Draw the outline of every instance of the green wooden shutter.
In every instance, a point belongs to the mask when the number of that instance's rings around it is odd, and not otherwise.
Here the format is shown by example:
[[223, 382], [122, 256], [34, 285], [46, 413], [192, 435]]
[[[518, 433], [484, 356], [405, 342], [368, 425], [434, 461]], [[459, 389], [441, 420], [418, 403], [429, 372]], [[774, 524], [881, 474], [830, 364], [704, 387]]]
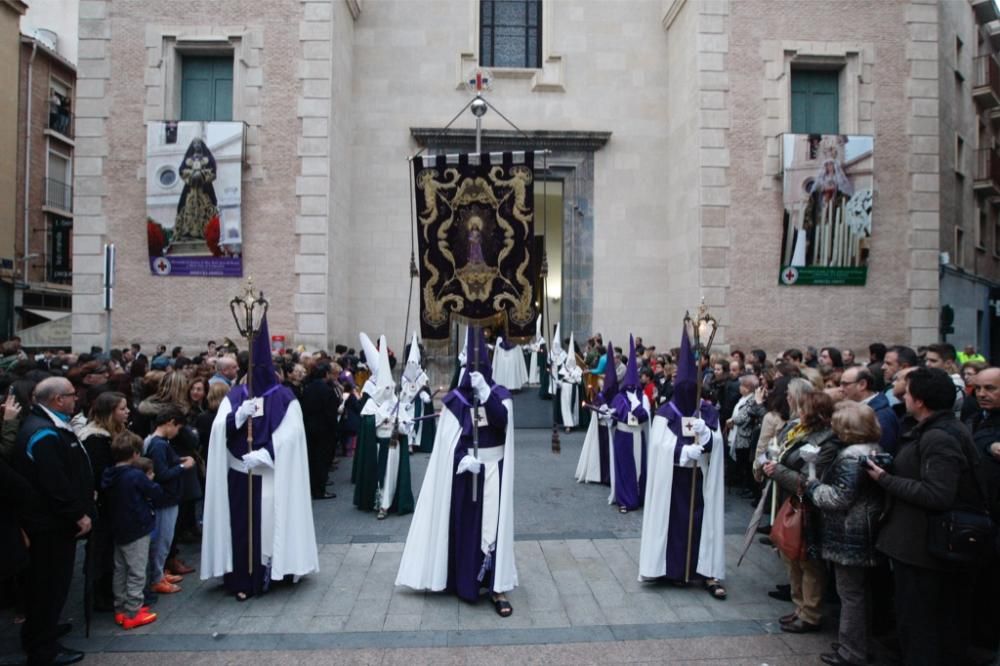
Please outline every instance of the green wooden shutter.
[[233, 75], [233, 62], [231, 56], [214, 57], [204, 56], [185, 56], [182, 61], [181, 120], [216, 121], [232, 121]]
[[803, 70], [793, 69], [791, 75], [791, 91], [792, 95], [791, 106], [791, 129], [792, 133], [815, 134], [839, 134], [839, 72], [832, 70]]

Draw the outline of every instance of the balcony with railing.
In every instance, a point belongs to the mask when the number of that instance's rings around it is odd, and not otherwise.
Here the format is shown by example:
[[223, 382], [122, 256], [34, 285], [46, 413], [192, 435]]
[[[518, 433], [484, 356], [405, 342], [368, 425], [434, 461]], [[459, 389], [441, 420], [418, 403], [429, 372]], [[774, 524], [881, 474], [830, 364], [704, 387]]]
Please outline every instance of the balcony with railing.
[[975, 192], [984, 196], [995, 196], [1000, 195], [1000, 155], [993, 148], [984, 148], [976, 151], [977, 158], [975, 178], [973, 184]]
[[54, 179], [46, 178], [45, 204], [47, 207], [61, 211], [72, 212], [73, 206], [73, 194], [71, 185]]
[[973, 99], [984, 109], [990, 109], [1000, 106], [1000, 67], [993, 55], [982, 55], [974, 58], [975, 77], [973, 83]]
[[52, 98], [49, 102], [49, 106], [48, 129], [58, 133], [68, 138], [72, 138], [73, 134], [72, 125], [72, 115], [69, 99], [54, 92]]

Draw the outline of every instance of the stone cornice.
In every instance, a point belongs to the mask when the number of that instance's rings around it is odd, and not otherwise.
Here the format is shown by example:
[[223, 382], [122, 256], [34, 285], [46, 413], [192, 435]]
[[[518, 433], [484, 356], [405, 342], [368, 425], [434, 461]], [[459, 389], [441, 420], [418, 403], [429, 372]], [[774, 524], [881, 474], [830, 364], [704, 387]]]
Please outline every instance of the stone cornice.
[[[601, 131], [580, 131], [538, 130], [521, 133], [514, 130], [484, 130], [482, 134], [482, 147], [485, 152], [511, 150], [548, 149], [552, 150], [592, 152], [603, 148], [611, 138], [611, 132]], [[409, 132], [419, 146], [437, 149], [472, 151], [475, 145], [475, 131], [471, 129], [446, 129], [423, 127], [412, 127]]]
[[21, 0], [0, 0], [0, 4], [6, 5], [15, 12], [20, 15], [24, 15], [28, 11], [29, 7], [26, 3]]

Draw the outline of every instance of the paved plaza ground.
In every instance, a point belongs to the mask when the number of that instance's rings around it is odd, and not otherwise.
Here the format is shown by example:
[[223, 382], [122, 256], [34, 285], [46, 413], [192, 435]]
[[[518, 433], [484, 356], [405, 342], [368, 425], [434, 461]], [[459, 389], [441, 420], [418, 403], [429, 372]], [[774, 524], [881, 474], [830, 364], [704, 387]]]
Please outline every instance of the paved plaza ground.
[[[641, 511], [623, 516], [607, 504], [607, 487], [574, 483], [573, 475], [584, 434], [562, 434], [562, 453], [553, 454], [548, 430], [518, 430], [516, 452], [516, 550], [520, 587], [509, 595], [515, 610], [511, 618], [501, 619], [486, 601], [472, 606], [446, 594], [419, 593], [393, 586], [410, 516], [376, 520], [373, 514], [358, 512], [351, 504], [350, 459], [344, 460], [334, 474], [338, 499], [313, 502], [321, 571], [294, 585], [278, 585], [267, 595], [240, 604], [222, 590], [220, 580], [204, 582], [188, 575], [181, 593], [159, 598], [157, 623], [127, 632], [114, 625], [110, 614], [96, 614], [90, 638], [84, 638], [79, 575], [64, 614], [75, 626], [65, 644], [88, 652], [86, 664], [172, 663], [293, 664], [359, 663], [364, 664], [541, 663], [651, 663], [814, 664], [835, 637], [832, 627], [818, 635], [796, 636], [779, 632], [776, 619], [792, 608], [765, 595], [786, 576], [773, 551], [756, 543], [739, 569], [735, 557], [751, 509], [746, 500], [727, 494], [728, 601], [713, 600], [704, 590], [638, 582], [637, 573]], [[8, 610], [0, 613], [0, 655], [17, 655], [17, 629]], [[419, 489], [428, 456], [413, 456], [414, 490]], [[197, 566], [196, 547], [184, 546], [184, 559]]]

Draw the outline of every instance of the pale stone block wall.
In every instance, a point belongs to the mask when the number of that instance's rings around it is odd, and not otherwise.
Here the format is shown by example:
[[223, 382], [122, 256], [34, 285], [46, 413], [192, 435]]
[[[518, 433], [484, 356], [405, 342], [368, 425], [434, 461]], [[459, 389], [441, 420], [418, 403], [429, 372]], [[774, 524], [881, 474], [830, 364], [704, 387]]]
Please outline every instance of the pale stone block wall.
[[[595, 153], [594, 250], [594, 328], [615, 340], [626, 340], [630, 330], [649, 339], [660, 338], [677, 317], [670, 298], [649, 298], [649, 286], [662, 284], [690, 259], [676, 240], [697, 223], [675, 214], [662, 202], [672, 161], [668, 149], [667, 41], [663, 35], [661, 2], [602, 3], [552, 0], [548, 5], [546, 69], [541, 76], [497, 75], [489, 101], [523, 129], [612, 131], [610, 143]], [[468, 100], [468, 92], [456, 88], [464, 67], [471, 67], [478, 50], [470, 36], [477, 1], [415, 3], [400, 1], [366, 3], [355, 26], [352, 214], [350, 291], [335, 305], [348, 313], [346, 330], [388, 334], [392, 346], [401, 347], [406, 310], [410, 245], [410, 186], [405, 157], [416, 150], [409, 137], [409, 127], [442, 127]], [[495, 113], [488, 113], [483, 122], [486, 129], [509, 129]], [[414, 289], [410, 329], [416, 326], [417, 293]], [[473, 127], [473, 117], [468, 113], [454, 127]]]
[[[877, 338], [888, 343], [924, 341], [924, 315], [910, 317], [911, 289], [936, 290], [937, 281], [915, 276], [906, 240], [915, 223], [909, 212], [913, 203], [936, 207], [936, 201], [916, 201], [910, 192], [913, 172], [907, 166], [907, 156], [921, 145], [917, 137], [911, 138], [911, 106], [908, 97], [911, 62], [905, 3], [831, 2], [796, 3], [792, 12], [782, 4], [758, 0], [730, 2], [730, 52], [740, 56], [728, 58], [732, 128], [729, 136], [731, 187], [727, 221], [731, 244], [728, 293], [729, 343], [732, 347], [760, 346], [774, 353], [787, 345], [838, 344], [861, 351]], [[783, 287], [778, 285], [782, 228], [782, 188], [776, 135], [789, 130], [788, 56], [839, 60], [856, 75], [846, 91], [842, 84], [841, 128], [875, 133], [875, 206], [872, 248], [867, 287]]]

